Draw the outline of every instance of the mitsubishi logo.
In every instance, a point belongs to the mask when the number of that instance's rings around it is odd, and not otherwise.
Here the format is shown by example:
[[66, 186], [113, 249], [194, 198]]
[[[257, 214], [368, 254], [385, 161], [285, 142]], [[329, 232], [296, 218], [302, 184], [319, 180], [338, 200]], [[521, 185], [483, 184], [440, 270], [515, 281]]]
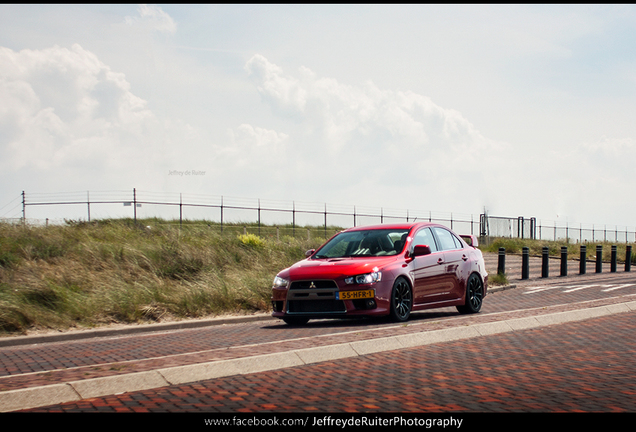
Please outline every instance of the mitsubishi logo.
[[312, 289], [316, 288], [316, 287], [313, 281], [310, 283], [310, 284], [309, 288]]

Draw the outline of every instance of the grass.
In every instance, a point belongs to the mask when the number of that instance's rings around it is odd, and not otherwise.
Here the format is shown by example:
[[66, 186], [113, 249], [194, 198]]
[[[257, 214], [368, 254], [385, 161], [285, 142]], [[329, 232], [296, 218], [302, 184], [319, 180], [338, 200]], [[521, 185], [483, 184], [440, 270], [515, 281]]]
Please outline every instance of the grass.
[[494, 272], [496, 273], [490, 273], [488, 276], [488, 284], [492, 286], [496, 286], [507, 285], [509, 284], [509, 281], [505, 273], [498, 273]]
[[270, 308], [270, 293], [273, 276], [280, 270], [303, 258], [306, 250], [319, 246], [324, 240], [324, 230], [297, 229], [299, 236], [292, 237], [293, 228], [278, 229], [244, 225], [225, 225], [222, 234], [219, 226], [211, 223], [185, 223], [181, 225], [154, 219], [135, 222], [124, 219], [85, 223], [69, 221], [63, 226], [34, 227], [0, 224], [0, 333], [21, 333], [35, 329], [68, 329], [74, 327], [91, 327], [112, 323], [134, 323], [209, 316], [226, 313], [264, 311]]
[[[124, 219], [110, 219], [89, 222], [67, 221], [65, 225], [43, 227], [15, 225], [0, 223], [0, 334], [18, 334], [41, 329], [89, 328], [114, 323], [142, 323], [203, 317], [231, 313], [265, 312], [270, 310], [271, 281], [277, 272], [303, 258], [306, 250], [318, 247], [329, 236], [338, 231], [338, 227], [322, 227], [262, 226], [253, 223], [219, 224], [205, 221], [185, 221], [181, 223], [157, 219], [138, 220]], [[571, 255], [578, 259], [578, 245], [515, 239], [496, 239], [481, 250], [494, 252], [505, 246], [507, 253], [520, 253], [523, 246], [529, 246], [532, 254], [540, 254], [542, 246], [549, 246], [551, 254], [560, 254], [560, 245], [566, 245]], [[619, 246], [618, 259], [625, 257], [625, 244]], [[604, 258], [609, 259], [610, 246], [604, 247]], [[588, 258], [596, 253], [592, 244], [588, 249]]]

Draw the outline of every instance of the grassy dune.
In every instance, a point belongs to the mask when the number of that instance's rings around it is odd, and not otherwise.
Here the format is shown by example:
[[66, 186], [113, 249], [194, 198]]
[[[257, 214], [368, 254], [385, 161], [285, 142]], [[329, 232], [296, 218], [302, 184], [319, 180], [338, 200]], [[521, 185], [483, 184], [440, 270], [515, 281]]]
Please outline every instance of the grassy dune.
[[[317, 247], [329, 236], [337, 231], [338, 227], [307, 227], [303, 228], [260, 226], [245, 224], [223, 225], [223, 232], [218, 224], [202, 221], [191, 221], [180, 224], [158, 219], [140, 220], [117, 219], [94, 221], [90, 223], [69, 221], [65, 225], [42, 227], [13, 225], [0, 223], [0, 335], [17, 334], [43, 329], [87, 328], [116, 323], [141, 323], [270, 310], [271, 281], [278, 271], [303, 258], [306, 250]], [[540, 254], [542, 246], [549, 246], [551, 255], [560, 254], [560, 245], [567, 245], [571, 256], [579, 258], [579, 246], [574, 244], [511, 239], [496, 239], [481, 250], [497, 252], [499, 246], [505, 247], [508, 253], [521, 253], [522, 246], [530, 246], [532, 254]], [[619, 245], [618, 260], [625, 258], [625, 244]], [[609, 260], [610, 244], [604, 246], [604, 258]], [[588, 257], [595, 255], [595, 245], [588, 245]]]
[[20, 333], [36, 329], [68, 329], [74, 327], [90, 327], [113, 323], [134, 323], [209, 316], [224, 313], [262, 311], [268, 310], [272, 278], [277, 272], [303, 257], [306, 250], [319, 245], [324, 241], [324, 231], [310, 232], [306, 229], [296, 229], [297, 238], [283, 234], [292, 230], [279, 230], [278, 235], [271, 228], [260, 236], [250, 233], [260, 231], [256, 226], [226, 225], [222, 234], [218, 225], [199, 223], [170, 224], [157, 220], [132, 221], [128, 220], [104, 220], [90, 223], [67, 222], [65, 226], [29, 227], [0, 224], [0, 333]]

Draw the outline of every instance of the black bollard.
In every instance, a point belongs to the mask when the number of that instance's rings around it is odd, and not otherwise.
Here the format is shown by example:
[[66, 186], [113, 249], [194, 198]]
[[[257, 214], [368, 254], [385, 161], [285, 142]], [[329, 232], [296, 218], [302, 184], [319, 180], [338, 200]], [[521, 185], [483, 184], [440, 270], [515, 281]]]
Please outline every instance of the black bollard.
[[629, 272], [631, 269], [631, 260], [632, 256], [631, 251], [631, 245], [627, 245], [626, 248], [625, 270], [627, 272]]
[[529, 248], [527, 247], [523, 247], [522, 252], [522, 279], [529, 279]]
[[549, 251], [548, 247], [543, 247], [542, 250], [542, 276], [543, 278], [547, 278], [549, 273], [548, 264], [549, 255]]
[[616, 272], [617, 270], [617, 246], [613, 245], [611, 247], [611, 272]]
[[602, 245], [597, 245], [596, 248], [596, 273], [601, 273], [602, 271]]
[[567, 261], [568, 251], [566, 246], [562, 246], [561, 249], [561, 262], [560, 275], [563, 276], [567, 276]]
[[505, 274], [505, 248], [501, 247], [499, 248], [498, 265], [498, 269], [497, 273], [500, 274]]
[[579, 273], [581, 274], [585, 274], [586, 272], [586, 245], [581, 245], [580, 248], [580, 269]]

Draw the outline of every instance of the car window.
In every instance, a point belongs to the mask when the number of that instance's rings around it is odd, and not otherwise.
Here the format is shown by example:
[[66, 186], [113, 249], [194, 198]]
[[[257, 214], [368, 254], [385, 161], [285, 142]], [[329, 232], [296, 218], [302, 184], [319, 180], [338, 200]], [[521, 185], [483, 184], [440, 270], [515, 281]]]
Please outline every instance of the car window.
[[441, 250], [448, 250], [459, 249], [461, 244], [453, 235], [451, 232], [443, 228], [434, 227], [435, 234], [440, 243]]
[[428, 245], [432, 252], [436, 252], [438, 249], [434, 238], [430, 229], [431, 228], [425, 228], [417, 232], [412, 243], [414, 246], [419, 245]]
[[365, 230], [346, 232], [340, 233], [320, 248], [318, 252], [314, 255], [314, 259], [329, 258], [372, 256], [395, 255], [401, 251], [408, 233], [407, 229], [377, 229], [373, 230]]

